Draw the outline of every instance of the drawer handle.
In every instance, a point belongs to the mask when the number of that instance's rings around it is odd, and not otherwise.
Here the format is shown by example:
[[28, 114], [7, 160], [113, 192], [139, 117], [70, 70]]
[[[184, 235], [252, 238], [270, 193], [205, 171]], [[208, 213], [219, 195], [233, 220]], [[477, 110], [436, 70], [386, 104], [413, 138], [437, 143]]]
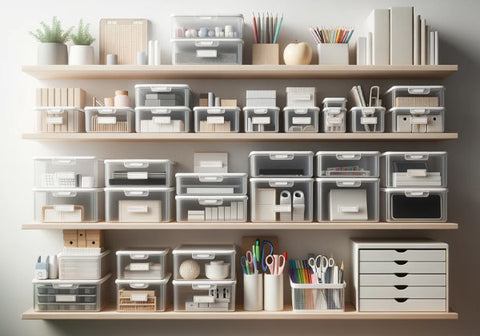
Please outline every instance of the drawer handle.
[[395, 249], [395, 251], [399, 253], [403, 253], [407, 251], [406, 249]]
[[409, 299], [407, 298], [395, 298], [395, 300], [399, 303], [404, 303]]
[[394, 273], [395, 276], [399, 278], [403, 278], [407, 276], [409, 274], [407, 273]]
[[404, 290], [408, 288], [408, 285], [395, 285], [394, 287], [399, 290]]
[[408, 261], [406, 260], [395, 260], [394, 262], [399, 265], [403, 265], [407, 264]]

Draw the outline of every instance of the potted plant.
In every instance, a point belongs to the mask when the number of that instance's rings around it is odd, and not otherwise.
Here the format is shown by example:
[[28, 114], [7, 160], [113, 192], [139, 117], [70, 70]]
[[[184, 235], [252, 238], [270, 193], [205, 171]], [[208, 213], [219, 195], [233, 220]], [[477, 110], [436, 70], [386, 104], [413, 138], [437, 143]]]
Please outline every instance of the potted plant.
[[65, 32], [60, 22], [55, 15], [52, 19], [51, 27], [49, 26], [43, 21], [40, 23], [43, 29], [38, 29], [34, 32], [30, 32], [31, 35], [37, 39], [40, 43], [38, 46], [37, 63], [41, 65], [58, 64], [68, 64], [68, 55], [66, 43], [70, 38], [70, 34], [73, 27], [69, 28]]
[[70, 34], [71, 41], [75, 44], [70, 47], [69, 56], [69, 65], [75, 65], [94, 64], [94, 50], [91, 44], [96, 40], [92, 36], [89, 31], [89, 24], [84, 25], [81, 18], [76, 34]]

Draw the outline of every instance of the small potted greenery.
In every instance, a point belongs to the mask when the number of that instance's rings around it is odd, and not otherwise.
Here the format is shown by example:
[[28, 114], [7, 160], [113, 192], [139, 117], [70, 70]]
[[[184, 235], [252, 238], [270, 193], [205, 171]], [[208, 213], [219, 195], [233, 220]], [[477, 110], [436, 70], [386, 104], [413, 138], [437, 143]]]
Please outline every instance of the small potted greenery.
[[95, 40], [92, 36], [89, 31], [89, 24], [84, 25], [82, 18], [79, 23], [78, 29], [76, 33], [70, 34], [70, 38], [74, 44], [70, 47], [69, 56], [69, 65], [75, 65], [94, 64], [94, 50], [91, 45]]
[[37, 61], [38, 65], [61, 64], [68, 64], [68, 56], [67, 47], [65, 43], [69, 41], [72, 27], [66, 30], [63, 29], [60, 21], [59, 21], [55, 15], [52, 19], [51, 27], [43, 21], [40, 23], [43, 29], [38, 29], [34, 32], [30, 32], [31, 35], [37, 39], [40, 43], [38, 46]]

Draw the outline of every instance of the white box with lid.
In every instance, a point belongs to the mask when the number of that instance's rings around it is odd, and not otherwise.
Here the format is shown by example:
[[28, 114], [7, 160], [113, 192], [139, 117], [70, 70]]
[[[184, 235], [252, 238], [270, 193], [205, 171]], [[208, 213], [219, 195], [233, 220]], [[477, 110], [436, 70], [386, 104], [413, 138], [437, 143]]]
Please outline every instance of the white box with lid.
[[247, 195], [247, 173], [177, 173], [176, 176], [177, 195]]
[[135, 131], [134, 122], [135, 121], [134, 110], [129, 107], [85, 107], [86, 119], [86, 132], [109, 133], [130, 133]]
[[236, 280], [208, 281], [193, 281], [173, 280], [174, 294], [174, 311], [199, 311], [235, 311], [235, 298]]
[[150, 186], [155, 187], [171, 186], [174, 182], [174, 171], [173, 167], [175, 163], [167, 159], [116, 159], [114, 160], [105, 160], [105, 185], [108, 187], [143, 187]]
[[349, 131], [356, 133], [381, 133], [385, 131], [385, 107], [352, 107], [349, 112], [348, 118], [349, 120]]
[[238, 196], [205, 196], [183, 195], [179, 195], [175, 197], [176, 201], [176, 218], [178, 222], [247, 222], [247, 203], [248, 197], [244, 195]]
[[166, 307], [166, 302], [167, 292], [166, 287], [170, 277], [170, 273], [164, 279], [152, 280], [145, 279], [143, 280], [122, 280], [118, 279], [115, 281], [117, 289], [117, 311], [124, 312], [139, 312], [164, 311]]
[[383, 101], [388, 108], [395, 107], [444, 107], [445, 86], [435, 85], [416, 86], [412, 85], [413, 86], [393, 86], [384, 94]]
[[319, 118], [320, 109], [317, 107], [292, 107], [288, 106], [283, 109], [284, 119], [284, 131], [287, 132], [314, 132], [314, 133], [319, 131]]
[[85, 131], [85, 111], [76, 107], [67, 106], [62, 107], [35, 107], [34, 111], [36, 112], [36, 131], [43, 133], [81, 133]]
[[[231, 15], [171, 15], [171, 39], [186, 39], [190, 38], [205, 39], [234, 38], [242, 39], [243, 35], [244, 18], [242, 14], [235, 14]], [[192, 30], [196, 32], [193, 34]]]
[[287, 87], [286, 89], [287, 101], [286, 105], [292, 107], [314, 107], [317, 105], [316, 100], [316, 87]]
[[164, 279], [165, 277], [167, 265], [167, 256], [170, 248], [146, 248], [131, 248], [119, 250], [116, 252], [117, 260], [117, 278], [121, 280], [155, 280]]
[[137, 84], [135, 87], [135, 103], [136, 107], [145, 107], [156, 108], [186, 107], [191, 107], [191, 96], [192, 94], [189, 85], [183, 84]]
[[290, 279], [291, 292], [292, 298], [292, 307], [294, 311], [302, 312], [309, 311], [344, 311], [345, 305], [345, 293], [346, 283], [338, 284], [313, 284], [309, 283], [305, 284], [295, 283]]
[[313, 152], [309, 151], [252, 151], [249, 155], [250, 177], [313, 177]]
[[406, 133], [443, 133], [445, 129], [445, 111], [443, 107], [427, 107], [429, 108], [421, 107], [416, 108], [404, 107], [394, 107], [387, 111], [386, 118], [387, 131], [391, 132]]
[[247, 106], [243, 108], [244, 116], [244, 124], [245, 132], [279, 132], [279, 113], [280, 109], [277, 107], [257, 107]]
[[107, 260], [111, 251], [104, 251], [98, 254], [86, 254], [80, 255], [77, 253], [70, 253], [66, 250], [58, 254], [59, 279], [66, 280], [91, 280], [100, 279], [110, 272], [110, 264]]
[[194, 107], [195, 132], [218, 132], [222, 133], [229, 132], [239, 132], [239, 125], [240, 121], [239, 117], [240, 113], [240, 108], [236, 107], [199, 107]]
[[380, 152], [376, 151], [320, 151], [316, 153], [317, 169], [317, 177], [380, 177]]
[[171, 40], [172, 44], [172, 64], [176, 65], [185, 64], [197, 64], [201, 65], [212, 64], [242, 64], [243, 40], [241, 39], [189, 39], [188, 38]]
[[192, 112], [189, 107], [177, 106], [170, 107], [135, 107], [135, 117], [136, 133], [187, 133], [191, 131]]

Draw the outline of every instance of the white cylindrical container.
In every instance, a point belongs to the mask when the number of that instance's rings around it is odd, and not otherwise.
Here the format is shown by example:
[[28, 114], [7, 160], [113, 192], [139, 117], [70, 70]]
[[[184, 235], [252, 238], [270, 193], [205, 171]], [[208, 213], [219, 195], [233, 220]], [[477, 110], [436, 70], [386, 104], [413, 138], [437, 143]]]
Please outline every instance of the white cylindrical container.
[[284, 303], [283, 292], [283, 274], [277, 275], [265, 274], [264, 281], [264, 309], [267, 311], [279, 311], [283, 310]]
[[256, 274], [244, 274], [244, 283], [243, 287], [244, 291], [244, 310], [249, 311], [258, 311], [263, 309], [263, 274], [260, 273]]
[[92, 46], [88, 45], [72, 45], [70, 48], [69, 53], [68, 64], [71, 65], [87, 65], [94, 64], [94, 50]]

